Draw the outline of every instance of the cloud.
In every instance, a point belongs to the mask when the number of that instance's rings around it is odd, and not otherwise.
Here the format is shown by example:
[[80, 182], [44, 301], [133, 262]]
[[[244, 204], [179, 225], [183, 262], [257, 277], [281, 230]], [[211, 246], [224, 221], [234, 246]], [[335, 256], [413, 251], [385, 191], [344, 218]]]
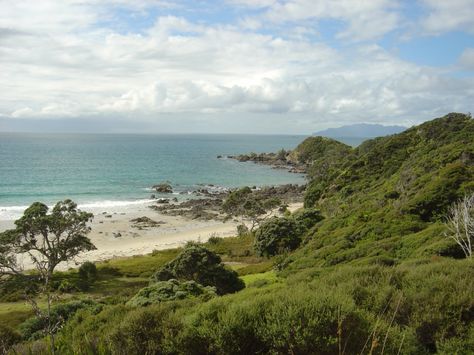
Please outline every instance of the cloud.
[[353, 40], [363, 41], [382, 37], [396, 28], [400, 20], [396, 2], [388, 0], [365, 0], [361, 1], [347, 0], [325, 0], [321, 1], [305, 0], [290, 0], [283, 2], [275, 2], [272, 4], [268, 4], [268, 9], [262, 16], [258, 16], [262, 23], [269, 21], [275, 23], [286, 23], [291, 22], [296, 23], [304, 21], [319, 21], [328, 19], [342, 22], [345, 28], [338, 33], [338, 37]]
[[472, 0], [451, 0], [447, 1], [441, 0], [423, 0], [422, 2], [428, 10], [428, 14], [422, 18], [421, 23], [422, 28], [428, 33], [433, 34], [438, 34], [449, 31], [462, 30], [472, 33], [474, 33], [474, 5]]
[[463, 69], [471, 70], [474, 71], [474, 48], [466, 48], [461, 55], [459, 59], [459, 62]]
[[[335, 120], [339, 122], [368, 121], [394, 123], [406, 118], [425, 119], [454, 110], [467, 111], [474, 100], [474, 84], [471, 78], [450, 77], [444, 71], [421, 67], [404, 61], [374, 43], [373, 38], [391, 31], [399, 22], [398, 8], [391, 2], [382, 0], [352, 2], [348, 0], [315, 2], [302, 0], [249, 2], [244, 0], [231, 3], [240, 7], [258, 5], [260, 16], [249, 15], [245, 30], [238, 23], [214, 24], [169, 13], [159, 15], [144, 29], [119, 33], [106, 25], [104, 19], [116, 19], [118, 15], [112, 11], [118, 7], [142, 13], [182, 4], [148, 1], [106, 0], [66, 0], [61, 2], [45, 0], [40, 2], [3, 2], [0, 17], [0, 80], [2, 86], [0, 116], [14, 120], [73, 119], [133, 121], [160, 122], [160, 127], [177, 127], [176, 118], [194, 125], [192, 117], [200, 117], [199, 127], [226, 130], [237, 125], [229, 121], [238, 119], [251, 131], [259, 116], [261, 130], [310, 132], [318, 125]], [[320, 40], [309, 39], [318, 29], [310, 23], [325, 18], [340, 20], [347, 24], [337, 36], [353, 44], [337, 48]], [[261, 28], [263, 19], [277, 23], [290, 23], [284, 36]], [[464, 66], [472, 68], [472, 50], [466, 50], [459, 60]], [[365, 42], [350, 42], [354, 38]]]

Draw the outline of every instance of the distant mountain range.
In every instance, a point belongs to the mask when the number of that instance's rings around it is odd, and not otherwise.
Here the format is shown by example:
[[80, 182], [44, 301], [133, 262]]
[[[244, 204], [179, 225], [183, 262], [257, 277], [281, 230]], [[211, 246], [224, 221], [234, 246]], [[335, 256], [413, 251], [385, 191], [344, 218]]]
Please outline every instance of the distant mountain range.
[[407, 127], [401, 126], [388, 126], [377, 124], [367, 124], [363, 123], [361, 124], [346, 125], [341, 127], [335, 128], [331, 128], [313, 133], [313, 135], [318, 136], [323, 136], [331, 138], [339, 138], [343, 137], [348, 138], [371, 138], [399, 133], [407, 129]]

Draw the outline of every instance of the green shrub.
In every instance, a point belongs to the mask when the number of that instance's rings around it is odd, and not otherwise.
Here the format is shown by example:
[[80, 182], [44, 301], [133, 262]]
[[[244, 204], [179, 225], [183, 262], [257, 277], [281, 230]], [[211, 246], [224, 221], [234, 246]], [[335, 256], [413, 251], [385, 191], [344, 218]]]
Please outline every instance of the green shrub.
[[137, 309], [127, 313], [123, 319], [111, 329], [108, 337], [110, 342], [110, 348], [107, 353], [128, 355], [129, 354], [166, 354], [175, 353], [172, 345], [173, 335], [179, 331], [181, 323], [179, 319], [170, 317], [170, 309], [159, 307], [161, 308], [149, 308]]
[[97, 268], [95, 264], [91, 262], [87, 261], [80, 266], [78, 273], [80, 278], [84, 280], [86, 280], [90, 282], [94, 281], [97, 277]]
[[0, 353], [2, 354], [6, 354], [11, 347], [13, 345], [21, 341], [21, 336], [18, 332], [11, 328], [7, 326], [0, 324]]
[[78, 289], [74, 283], [66, 279], [62, 280], [57, 288], [58, 291], [62, 293], [70, 293], [78, 290]]
[[249, 228], [244, 224], [239, 224], [237, 227], [237, 235], [240, 237], [244, 236], [249, 234]]
[[207, 243], [212, 244], [210, 245], [215, 245], [220, 243], [221, 242], [223, 238], [216, 236], [210, 236], [212, 237], [208, 238]]
[[131, 299], [127, 303], [127, 305], [134, 306], [145, 306], [166, 301], [176, 300], [193, 297], [199, 297], [202, 299], [210, 299], [216, 295], [216, 289], [210, 286], [205, 287], [193, 281], [186, 281], [182, 282], [172, 279], [167, 281], [160, 281], [142, 289]]
[[305, 233], [324, 218], [321, 214], [321, 211], [313, 208], [306, 208], [295, 211], [292, 216], [295, 221], [299, 229], [301, 234]]
[[227, 269], [221, 262], [221, 258], [215, 253], [196, 243], [190, 243], [185, 248], [176, 258], [168, 263], [154, 274], [153, 279], [156, 281], [166, 281], [171, 279], [186, 280], [193, 280], [204, 286], [212, 286], [216, 288], [218, 294], [232, 293], [240, 290], [244, 288], [244, 284], [235, 271]]
[[301, 236], [298, 224], [297, 224], [293, 218], [281, 217], [283, 218], [272, 217], [261, 225], [257, 230], [255, 234], [255, 241], [254, 248], [257, 254], [261, 256], [271, 256], [282, 253], [288, 250], [293, 250], [297, 248], [301, 242]]
[[[90, 300], [83, 300], [79, 301], [74, 301], [57, 305], [51, 308], [51, 322], [58, 324], [58, 330], [62, 324], [63, 324], [79, 310], [85, 308], [100, 308], [100, 305]], [[19, 329], [24, 339], [40, 339], [45, 335], [44, 331], [47, 326], [47, 319], [43, 317], [36, 317], [36, 316], [27, 320], [20, 325]]]

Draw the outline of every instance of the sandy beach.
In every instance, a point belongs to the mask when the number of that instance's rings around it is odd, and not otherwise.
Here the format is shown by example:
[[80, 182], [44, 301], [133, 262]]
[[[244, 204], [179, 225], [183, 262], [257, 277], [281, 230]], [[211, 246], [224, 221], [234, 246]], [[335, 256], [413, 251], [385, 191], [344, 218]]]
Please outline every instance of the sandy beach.
[[[225, 222], [213, 220], [206, 221], [189, 219], [181, 216], [171, 216], [163, 214], [149, 208], [149, 204], [143, 204], [124, 207], [118, 207], [112, 210], [93, 210], [94, 215], [89, 236], [98, 250], [82, 253], [75, 263], [64, 263], [58, 266], [57, 270], [64, 270], [84, 261], [100, 261], [120, 257], [146, 254], [156, 250], [174, 248], [184, 245], [187, 241], [207, 241], [211, 236], [225, 237], [234, 236], [239, 222], [235, 220], [230, 220]], [[146, 217], [160, 224], [154, 226], [140, 227], [131, 220], [142, 217]], [[14, 227], [13, 220], [2, 220], [0, 224], [0, 231]], [[301, 207], [303, 203], [294, 203], [289, 206], [289, 210], [293, 211]], [[29, 262], [24, 260], [25, 269], [30, 267]]]

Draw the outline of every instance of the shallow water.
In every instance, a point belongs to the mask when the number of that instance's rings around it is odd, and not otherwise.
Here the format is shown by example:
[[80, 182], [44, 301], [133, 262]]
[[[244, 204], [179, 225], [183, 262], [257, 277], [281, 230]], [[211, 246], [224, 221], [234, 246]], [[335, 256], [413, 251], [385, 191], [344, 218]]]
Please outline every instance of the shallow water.
[[35, 201], [51, 204], [62, 199], [71, 198], [84, 207], [97, 209], [131, 205], [146, 202], [152, 193], [151, 186], [162, 181], [170, 181], [178, 197], [180, 192], [194, 190], [202, 184], [211, 184], [226, 187], [253, 185], [259, 186], [292, 183], [304, 183], [304, 176], [250, 163], [242, 163], [229, 159], [217, 159], [217, 155], [227, 155], [253, 152], [268, 152], [293, 148], [306, 137], [300, 136], [224, 135], [133, 135], [0, 133], [0, 220], [18, 217], [25, 207]]

